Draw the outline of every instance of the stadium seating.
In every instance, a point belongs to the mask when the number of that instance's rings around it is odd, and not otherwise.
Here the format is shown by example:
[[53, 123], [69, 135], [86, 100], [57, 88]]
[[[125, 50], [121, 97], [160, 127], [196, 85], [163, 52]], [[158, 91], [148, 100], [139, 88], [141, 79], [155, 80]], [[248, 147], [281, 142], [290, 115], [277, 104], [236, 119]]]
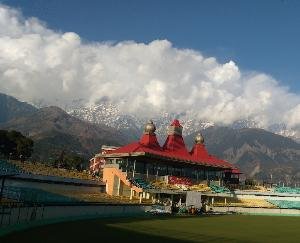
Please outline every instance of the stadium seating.
[[140, 178], [130, 178], [129, 181], [134, 185], [140, 188], [145, 189], [153, 189], [153, 188], [150, 183], [147, 182]]
[[240, 202], [242, 206], [249, 207], [257, 207], [270, 208], [274, 208], [274, 205], [271, 204], [267, 201], [263, 199], [241, 199]]
[[291, 209], [300, 209], [300, 201], [294, 201], [278, 200], [268, 200], [270, 203], [280, 208]]
[[[91, 202], [112, 203], [139, 203], [139, 199], [135, 198], [134, 198], [130, 200], [130, 197], [122, 196], [111, 196], [105, 193], [102, 193], [97, 191], [91, 192], [92, 191], [78, 190], [65, 190], [63, 189], [57, 190], [57, 188], [54, 192], [57, 194], [62, 195], [66, 197], [70, 197], [75, 199], [81, 202]], [[143, 199], [143, 203], [151, 203], [151, 200], [146, 201], [148, 200]]]
[[190, 185], [189, 190], [193, 191], [206, 192], [211, 191], [211, 188], [209, 187], [205, 184], [199, 184], [195, 185], [191, 186]]
[[225, 203], [225, 199], [223, 198], [215, 197], [214, 206], [227, 206], [242, 207], [261, 208], [275, 208], [276, 206], [263, 199], [240, 199], [228, 197], [226, 199], [226, 205]]
[[34, 202], [38, 203], [61, 202], [65, 203], [68, 202], [74, 202], [79, 201], [73, 198], [69, 197], [68, 197], [54, 193], [48, 192], [40, 189], [34, 188], [14, 187], [10, 186], [4, 188], [4, 192], [3, 193], [5, 198], [10, 199], [12, 199], [21, 202]]
[[220, 186], [214, 185], [210, 185], [211, 190], [216, 193], [230, 193], [230, 190], [228, 188]]
[[[10, 187], [5, 187], [3, 194], [3, 198], [2, 202], [15, 202], [46, 203], [75, 203], [90, 202], [111, 203], [115, 203], [120, 204], [124, 203], [126, 204], [130, 203], [134, 204], [139, 203], [139, 199], [133, 198], [122, 196], [111, 196], [107, 194], [96, 191], [92, 192], [78, 189], [78, 190], [53, 189], [52, 191], [34, 188], [14, 187], [8, 186]], [[143, 199], [142, 203], [151, 203], [151, 200]]]
[[282, 193], [295, 194], [300, 194], [300, 188], [283, 187], [276, 187], [274, 191], [278, 193]]
[[87, 180], [94, 180], [98, 179], [94, 177], [93, 176], [86, 172], [80, 172], [76, 170], [69, 170], [61, 168], [58, 168], [52, 167], [46, 164], [40, 163], [33, 163], [29, 162], [11, 161], [11, 165], [13, 166], [23, 173], [39, 175], [50, 176], [56, 176], [60, 177], [71, 178]]
[[192, 186], [193, 183], [192, 182], [189, 178], [181, 177], [173, 176], [169, 176], [168, 179], [168, 183], [173, 185], [177, 185], [175, 184], [179, 185]]
[[176, 185], [167, 184], [166, 182], [162, 181], [153, 181], [151, 184], [153, 188], [157, 189], [161, 189], [176, 190], [181, 189]]
[[20, 169], [15, 165], [4, 160], [0, 160], [0, 175], [4, 175], [19, 174], [23, 172], [21, 169]]

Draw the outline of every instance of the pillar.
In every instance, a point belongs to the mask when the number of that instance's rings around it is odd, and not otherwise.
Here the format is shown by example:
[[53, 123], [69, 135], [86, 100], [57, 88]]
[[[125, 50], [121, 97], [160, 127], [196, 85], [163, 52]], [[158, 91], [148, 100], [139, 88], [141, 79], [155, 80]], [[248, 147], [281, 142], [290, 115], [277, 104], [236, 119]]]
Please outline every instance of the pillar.
[[134, 160], [133, 169], [133, 179], [135, 176], [135, 170], [136, 164], [136, 160]]
[[130, 188], [130, 200], [132, 200], [133, 196], [133, 190], [134, 189]]
[[148, 164], [146, 164], [146, 176], [148, 180], [149, 175]]
[[121, 182], [120, 177], [118, 177], [118, 181], [117, 190], [117, 196], [120, 196], [120, 188]]

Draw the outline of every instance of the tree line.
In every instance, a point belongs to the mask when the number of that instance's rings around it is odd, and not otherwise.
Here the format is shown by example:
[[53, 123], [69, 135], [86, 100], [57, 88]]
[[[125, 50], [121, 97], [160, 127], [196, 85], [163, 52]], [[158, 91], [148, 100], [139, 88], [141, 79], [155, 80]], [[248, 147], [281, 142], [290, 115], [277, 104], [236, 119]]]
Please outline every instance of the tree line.
[[54, 162], [54, 166], [56, 167], [60, 167], [68, 169], [77, 169], [78, 171], [82, 171], [86, 166], [86, 159], [76, 154], [70, 153], [66, 153], [65, 149], [64, 151], [63, 149], [60, 154], [56, 160]]
[[[23, 135], [19, 132], [14, 130], [9, 131], [5, 130], [0, 130], [0, 157], [7, 159], [19, 160], [23, 161], [29, 159], [33, 153], [34, 144], [33, 140]], [[78, 155], [73, 153], [69, 153], [63, 150], [62, 150], [55, 160], [53, 166], [58, 167], [66, 168], [67, 169], [76, 168], [77, 170], [81, 170], [85, 169], [86, 165], [86, 159]]]
[[12, 130], [13, 131], [1, 130], [0, 131], [0, 154], [6, 158], [17, 159], [26, 159], [30, 157], [33, 151], [33, 147], [34, 143], [30, 138], [28, 138], [20, 133], [20, 132]]

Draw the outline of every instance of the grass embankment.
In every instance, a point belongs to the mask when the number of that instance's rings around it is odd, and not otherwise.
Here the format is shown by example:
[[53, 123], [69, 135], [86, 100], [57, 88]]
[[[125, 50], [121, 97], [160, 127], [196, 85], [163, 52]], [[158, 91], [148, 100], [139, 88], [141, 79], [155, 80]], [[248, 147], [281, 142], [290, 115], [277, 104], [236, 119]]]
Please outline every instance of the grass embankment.
[[91, 175], [87, 172], [83, 171], [83, 172], [75, 170], [69, 170], [62, 168], [56, 168], [52, 166], [43, 163], [35, 162], [37, 163], [27, 162], [29, 161], [23, 162], [13, 160], [9, 161], [16, 166], [21, 170], [27, 173], [32, 173], [30, 174], [49, 176], [55, 176], [67, 178], [81, 179], [86, 180], [101, 180], [98, 178], [96, 178]]

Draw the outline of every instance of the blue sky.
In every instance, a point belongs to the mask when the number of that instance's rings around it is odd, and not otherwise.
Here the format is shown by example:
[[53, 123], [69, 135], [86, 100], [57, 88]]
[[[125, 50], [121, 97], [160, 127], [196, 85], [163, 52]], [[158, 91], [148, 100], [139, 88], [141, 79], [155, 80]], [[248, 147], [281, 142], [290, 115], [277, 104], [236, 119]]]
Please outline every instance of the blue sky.
[[289, 86], [291, 92], [300, 93], [300, 70], [299, 66], [300, 54], [300, 1], [287, 0], [259, 1], [166, 1], [121, 1], [105, 1], [89, 0], [85, 1], [73, 0], [53, 0], [49, 1], [35, 0], [30, 1], [22, 0], [2, 0], [1, 2], [10, 6], [19, 8], [25, 17], [34, 16], [45, 22], [49, 28], [64, 32], [69, 31], [74, 31], [82, 38], [88, 41], [118, 41], [131, 40], [147, 43], [157, 39], [168, 39], [175, 47], [196, 49], [200, 51], [206, 56], [214, 56], [222, 63], [232, 60], [236, 62], [242, 70], [253, 70], [270, 74], [285, 86]]

